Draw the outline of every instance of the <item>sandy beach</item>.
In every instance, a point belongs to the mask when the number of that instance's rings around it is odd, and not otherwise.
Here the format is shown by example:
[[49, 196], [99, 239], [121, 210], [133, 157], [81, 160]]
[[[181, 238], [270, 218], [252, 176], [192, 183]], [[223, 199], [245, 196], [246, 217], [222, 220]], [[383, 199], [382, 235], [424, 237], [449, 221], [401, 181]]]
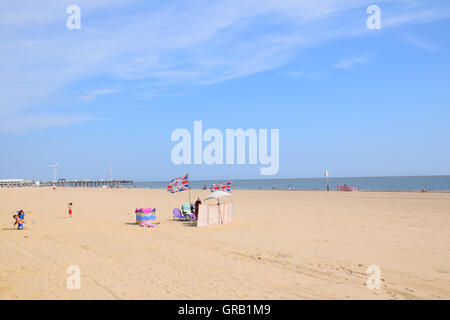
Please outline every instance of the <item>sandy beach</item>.
[[[166, 190], [144, 189], [96, 189], [74, 188], [2, 188], [0, 194], [0, 299], [450, 299], [450, 193], [376, 192], [347, 193], [311, 191], [233, 191], [235, 221], [227, 225], [198, 228], [189, 223], [172, 221], [172, 209], [187, 200], [188, 193], [169, 194]], [[161, 224], [155, 228], [142, 228], [135, 224], [134, 208], [154, 206]], [[368, 265], [378, 265], [381, 271], [382, 289], [369, 290], [366, 285]], [[66, 289], [69, 265], [78, 265], [81, 271], [81, 288], [77, 290]], [[12, 213], [21, 208], [26, 212], [26, 231], [13, 230]], [[208, 191], [192, 190], [192, 200], [207, 195]], [[74, 202], [72, 220], [67, 215], [67, 204]]]

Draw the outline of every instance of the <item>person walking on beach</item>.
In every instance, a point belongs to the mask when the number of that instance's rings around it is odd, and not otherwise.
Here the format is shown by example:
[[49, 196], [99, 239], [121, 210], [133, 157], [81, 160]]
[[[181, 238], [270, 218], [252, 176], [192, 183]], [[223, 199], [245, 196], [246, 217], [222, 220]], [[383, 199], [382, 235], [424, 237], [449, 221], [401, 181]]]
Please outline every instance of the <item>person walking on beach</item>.
[[68, 205], [68, 212], [70, 217], [72, 218], [72, 203], [71, 201]]

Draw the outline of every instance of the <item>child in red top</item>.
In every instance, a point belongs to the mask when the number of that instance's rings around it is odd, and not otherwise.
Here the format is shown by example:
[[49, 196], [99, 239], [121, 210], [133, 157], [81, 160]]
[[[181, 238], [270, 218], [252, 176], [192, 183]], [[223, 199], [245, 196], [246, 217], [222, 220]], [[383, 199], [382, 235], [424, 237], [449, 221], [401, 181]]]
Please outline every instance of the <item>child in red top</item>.
[[69, 215], [71, 218], [72, 216], [72, 203], [71, 201], [68, 205]]

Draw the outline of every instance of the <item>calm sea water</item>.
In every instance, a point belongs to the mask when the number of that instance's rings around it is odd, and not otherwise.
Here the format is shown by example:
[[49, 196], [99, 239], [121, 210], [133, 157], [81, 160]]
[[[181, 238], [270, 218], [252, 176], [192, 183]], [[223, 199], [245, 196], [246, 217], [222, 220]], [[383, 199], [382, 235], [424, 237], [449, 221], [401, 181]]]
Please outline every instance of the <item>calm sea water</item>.
[[[330, 190], [336, 190], [338, 185], [357, 186], [358, 190], [375, 191], [416, 191], [424, 188], [430, 191], [450, 191], [450, 176], [422, 176], [414, 177], [367, 177], [345, 178], [329, 178], [329, 182]], [[274, 187], [281, 190], [295, 189], [296, 190], [326, 190], [326, 178], [306, 178], [304, 179], [266, 179], [244, 180], [233, 180], [235, 189], [271, 189]], [[169, 181], [162, 182], [135, 182], [136, 188], [167, 188]], [[208, 188], [211, 184], [221, 182], [213, 180], [206, 180], [202, 181], [190, 181], [192, 189], [201, 189], [205, 184]]]

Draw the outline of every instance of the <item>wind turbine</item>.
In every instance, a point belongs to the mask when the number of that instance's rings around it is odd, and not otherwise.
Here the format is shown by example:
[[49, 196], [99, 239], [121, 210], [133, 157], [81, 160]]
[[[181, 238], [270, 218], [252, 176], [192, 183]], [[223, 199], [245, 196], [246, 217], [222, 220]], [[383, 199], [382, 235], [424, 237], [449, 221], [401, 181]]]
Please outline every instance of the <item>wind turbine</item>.
[[57, 168], [60, 162], [59, 160], [55, 165], [50, 165], [52, 164], [48, 165], [52, 168], [53, 168], [53, 182], [57, 182], [56, 181]]
[[112, 181], [111, 164], [110, 162], [109, 164], [109, 168], [108, 175], [109, 181]]

